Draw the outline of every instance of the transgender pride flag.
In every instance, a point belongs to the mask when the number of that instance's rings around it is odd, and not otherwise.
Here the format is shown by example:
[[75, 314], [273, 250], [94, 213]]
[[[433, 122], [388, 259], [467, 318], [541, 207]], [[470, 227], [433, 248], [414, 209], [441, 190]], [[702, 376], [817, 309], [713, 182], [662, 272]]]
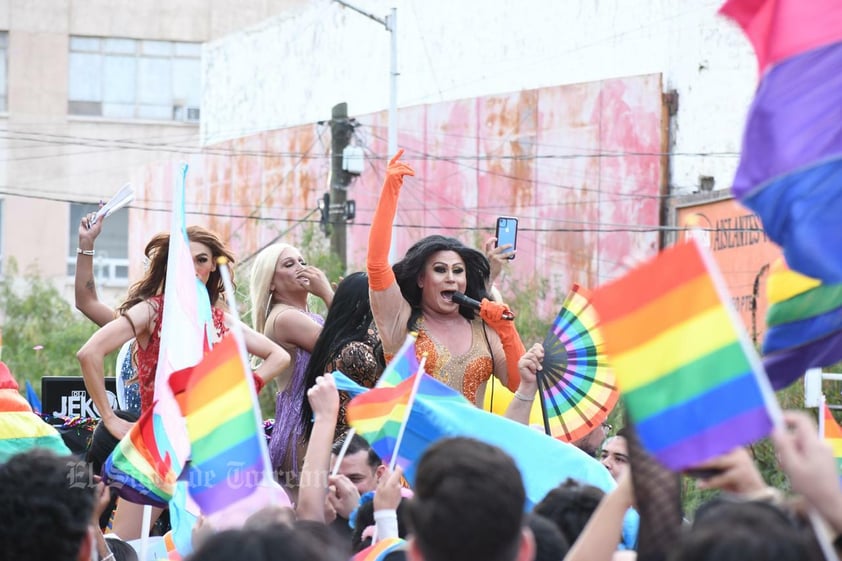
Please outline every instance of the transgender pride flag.
[[829, 284], [842, 282], [842, 228], [839, 223], [842, 212], [842, 2], [838, 0], [728, 0], [720, 11], [741, 27], [753, 45], [759, 64], [760, 82], [746, 121], [740, 163], [732, 188], [734, 194], [760, 217], [770, 238], [782, 247], [786, 261], [792, 269]]

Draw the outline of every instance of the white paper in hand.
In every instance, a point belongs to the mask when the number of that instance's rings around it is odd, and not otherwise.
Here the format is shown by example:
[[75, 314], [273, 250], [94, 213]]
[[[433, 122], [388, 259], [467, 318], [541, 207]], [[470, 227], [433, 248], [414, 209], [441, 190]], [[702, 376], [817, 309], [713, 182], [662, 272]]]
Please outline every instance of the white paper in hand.
[[133, 202], [134, 198], [134, 190], [130, 183], [126, 183], [105, 205], [98, 210], [92, 222], [93, 225], [101, 219], [108, 216], [114, 212]]

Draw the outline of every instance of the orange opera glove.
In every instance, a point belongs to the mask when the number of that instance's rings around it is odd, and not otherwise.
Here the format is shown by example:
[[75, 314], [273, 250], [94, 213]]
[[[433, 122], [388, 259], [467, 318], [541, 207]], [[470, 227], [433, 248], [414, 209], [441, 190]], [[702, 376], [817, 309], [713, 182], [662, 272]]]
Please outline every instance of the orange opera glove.
[[507, 388], [512, 392], [516, 391], [520, 383], [520, 375], [518, 365], [519, 359], [525, 354], [526, 350], [517, 331], [513, 320], [503, 319], [503, 314], [512, 312], [506, 305], [483, 298], [480, 308], [480, 317], [493, 328], [500, 338], [505, 353], [507, 368]]
[[370, 230], [368, 251], [366, 264], [369, 278], [369, 285], [372, 290], [379, 291], [385, 290], [396, 280], [388, 259], [392, 234], [392, 227], [397, 208], [398, 198], [403, 181], [405, 175], [415, 176], [415, 172], [409, 164], [398, 161], [405, 151], [401, 148], [388, 164], [381, 194], [374, 213]]

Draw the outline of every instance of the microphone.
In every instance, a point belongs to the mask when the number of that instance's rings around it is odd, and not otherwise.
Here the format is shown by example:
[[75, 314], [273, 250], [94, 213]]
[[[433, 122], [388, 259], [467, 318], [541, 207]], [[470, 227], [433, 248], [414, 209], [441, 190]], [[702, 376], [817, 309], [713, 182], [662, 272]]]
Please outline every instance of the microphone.
[[[481, 306], [480, 302], [458, 291], [454, 291], [452, 298], [452, 301], [460, 305], [478, 312], [480, 311]], [[502, 318], [506, 320], [514, 320], [514, 315], [509, 312], [503, 312]]]

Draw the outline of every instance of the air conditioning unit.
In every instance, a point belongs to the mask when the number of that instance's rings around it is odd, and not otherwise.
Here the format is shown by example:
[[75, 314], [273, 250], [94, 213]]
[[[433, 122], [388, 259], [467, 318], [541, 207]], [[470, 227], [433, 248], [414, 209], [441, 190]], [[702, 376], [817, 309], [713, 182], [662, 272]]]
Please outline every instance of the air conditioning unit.
[[190, 122], [200, 122], [200, 107], [192, 107], [180, 105], [175, 105], [173, 108], [173, 119], [177, 121]]

